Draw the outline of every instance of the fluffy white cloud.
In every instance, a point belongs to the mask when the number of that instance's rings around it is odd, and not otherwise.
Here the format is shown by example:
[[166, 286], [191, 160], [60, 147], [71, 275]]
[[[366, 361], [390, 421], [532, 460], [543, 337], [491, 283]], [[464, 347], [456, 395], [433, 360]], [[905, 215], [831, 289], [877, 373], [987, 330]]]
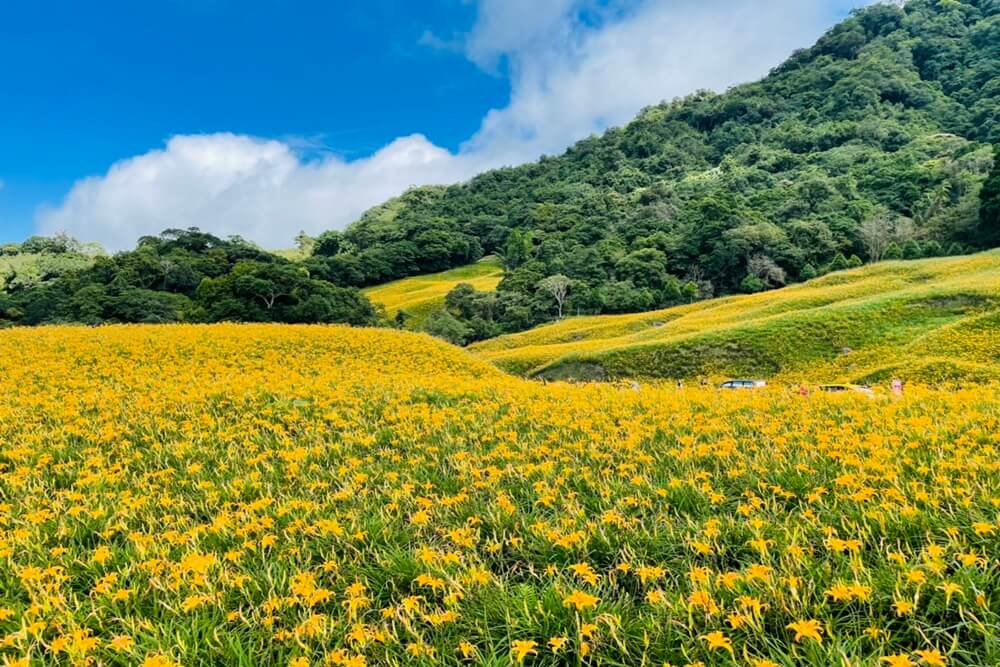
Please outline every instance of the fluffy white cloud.
[[99, 241], [112, 250], [130, 246], [139, 236], [156, 233], [170, 227], [196, 226], [223, 235], [238, 234], [268, 247], [287, 247], [298, 230], [316, 232], [345, 226], [367, 208], [419, 183], [457, 181], [468, 174], [463, 160], [432, 144], [421, 134], [400, 138], [367, 158], [347, 163], [334, 157], [303, 162], [287, 143], [230, 134], [174, 136], [164, 148], [116, 163], [104, 176], [79, 180], [59, 207], [40, 211], [37, 220], [40, 233], [66, 231], [82, 239]]
[[[286, 247], [300, 229], [313, 233], [346, 225], [367, 208], [418, 184], [457, 182], [489, 167], [526, 162], [542, 154], [559, 152], [576, 140], [628, 120], [643, 106], [706, 88], [719, 89], [761, 76], [796, 48], [810, 44], [852, 0], [625, 0], [600, 4], [590, 0], [478, 0], [478, 22], [461, 40], [466, 57], [488, 70], [503, 62], [511, 81], [510, 105], [487, 113], [478, 132], [455, 154], [436, 146], [420, 135], [401, 137], [367, 158], [351, 161], [330, 157], [304, 161], [288, 143], [227, 134], [173, 137], [164, 148], [121, 161], [102, 176], [79, 180], [59, 206], [39, 210], [35, 223], [42, 234], [63, 231], [117, 249], [130, 246], [138, 236], [171, 227], [197, 226], [221, 235], [238, 234], [269, 247]], [[426, 36], [421, 40], [427, 45], [453, 43]]]

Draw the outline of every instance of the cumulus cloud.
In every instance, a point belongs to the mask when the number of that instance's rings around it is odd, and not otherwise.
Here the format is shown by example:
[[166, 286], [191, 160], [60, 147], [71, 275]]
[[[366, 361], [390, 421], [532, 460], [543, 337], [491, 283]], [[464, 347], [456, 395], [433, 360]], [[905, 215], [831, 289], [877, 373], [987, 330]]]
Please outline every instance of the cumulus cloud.
[[238, 234], [268, 247], [286, 247], [299, 229], [314, 232], [343, 227], [367, 208], [421, 182], [454, 182], [468, 174], [462, 161], [419, 135], [400, 138], [367, 158], [349, 162], [333, 157], [305, 161], [285, 142], [227, 134], [174, 136], [164, 148], [116, 163], [105, 175], [78, 181], [60, 206], [39, 212], [38, 221], [41, 233], [62, 231], [118, 249], [131, 245], [140, 235], [157, 233], [165, 228], [194, 226], [223, 235]]
[[35, 222], [41, 234], [62, 231], [118, 249], [131, 246], [137, 237], [171, 227], [197, 226], [221, 235], [239, 234], [268, 247], [287, 247], [299, 229], [312, 233], [344, 227], [366, 209], [414, 185], [459, 182], [486, 168], [520, 163], [561, 151], [576, 140], [629, 120], [641, 107], [705, 88], [720, 89], [761, 76], [796, 48], [810, 44], [837, 16], [848, 0], [627, 0], [597, 3], [593, 0], [478, 0], [478, 19], [469, 34], [443, 40], [425, 33], [420, 42], [433, 47], [455, 49], [487, 71], [503, 64], [512, 86], [509, 106], [488, 112], [478, 131], [454, 154], [417, 135], [399, 138], [367, 158], [349, 161], [329, 156], [305, 160], [290, 142], [226, 134], [172, 137], [163, 148], [117, 162], [106, 174], [78, 181], [60, 205], [39, 210]]

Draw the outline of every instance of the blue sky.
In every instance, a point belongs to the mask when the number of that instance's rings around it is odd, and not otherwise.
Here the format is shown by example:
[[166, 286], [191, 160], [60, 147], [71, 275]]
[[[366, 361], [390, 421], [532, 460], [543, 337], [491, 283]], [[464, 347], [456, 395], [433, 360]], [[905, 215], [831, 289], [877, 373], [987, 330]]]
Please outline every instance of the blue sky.
[[241, 233], [268, 246], [287, 245], [296, 232], [344, 226], [366, 208], [416, 183], [460, 181], [485, 168], [530, 160], [631, 117], [641, 106], [703, 87], [719, 88], [762, 75], [797, 46], [806, 46], [855, 4], [844, 0], [438, 0], [242, 0], [107, 0], [101, 3], [37, 0], [2, 3], [0, 18], [0, 241], [19, 240], [34, 232], [63, 231], [116, 248], [129, 247], [138, 235], [166, 227], [197, 225], [222, 234]]

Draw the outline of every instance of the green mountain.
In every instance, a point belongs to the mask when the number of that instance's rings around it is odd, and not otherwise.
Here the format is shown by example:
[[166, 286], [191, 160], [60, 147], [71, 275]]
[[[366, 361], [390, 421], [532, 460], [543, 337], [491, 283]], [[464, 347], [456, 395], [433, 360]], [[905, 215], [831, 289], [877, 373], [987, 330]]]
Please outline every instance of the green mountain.
[[581, 141], [561, 155], [518, 167], [490, 171], [458, 186], [418, 188], [373, 209], [345, 231], [322, 234], [307, 264], [313, 276], [344, 285], [368, 286], [411, 275], [445, 270], [493, 253], [503, 257], [506, 271], [497, 296], [480, 309], [468, 303], [462, 318], [491, 320], [483, 331], [516, 331], [555, 317], [557, 303], [539, 284], [545, 277], [560, 273], [573, 280], [564, 312], [590, 314], [644, 311], [718, 294], [761, 291], [862, 261], [959, 253], [996, 243], [996, 235], [980, 228], [980, 189], [994, 161], [992, 145], [1000, 140], [1000, 12], [999, 0], [912, 0], [903, 6], [879, 4], [857, 12], [824, 35], [813, 47], [795, 53], [762, 80], [718, 93], [704, 92], [644, 109], [630, 124]]

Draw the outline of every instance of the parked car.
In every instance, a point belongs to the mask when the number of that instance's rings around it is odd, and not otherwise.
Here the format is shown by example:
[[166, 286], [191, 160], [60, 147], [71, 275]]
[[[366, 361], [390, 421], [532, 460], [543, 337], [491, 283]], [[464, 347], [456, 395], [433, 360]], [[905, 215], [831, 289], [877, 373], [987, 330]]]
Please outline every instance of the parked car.
[[865, 385], [843, 384], [827, 384], [818, 386], [820, 391], [829, 393], [850, 392], [862, 393], [870, 396], [874, 394], [871, 388]]
[[762, 380], [740, 379], [735, 379], [724, 382], [718, 386], [721, 389], [758, 389], [766, 387], [766, 381]]

